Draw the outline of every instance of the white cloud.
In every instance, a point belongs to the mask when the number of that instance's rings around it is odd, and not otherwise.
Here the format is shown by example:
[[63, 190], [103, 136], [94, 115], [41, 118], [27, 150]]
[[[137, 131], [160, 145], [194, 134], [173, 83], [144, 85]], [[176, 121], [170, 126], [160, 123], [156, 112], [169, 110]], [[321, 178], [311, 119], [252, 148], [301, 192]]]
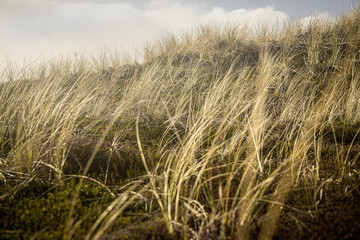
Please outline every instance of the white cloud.
[[104, 1], [100, 4], [93, 1], [79, 0], [75, 1], [63, 0], [20, 0], [16, 1], [10, 0], [0, 0], [0, 52], [15, 56], [37, 56], [43, 54], [48, 56], [71, 51], [75, 48], [95, 52], [104, 46], [121, 46], [125, 49], [130, 49], [154, 38], [164, 30], [181, 31], [200, 23], [215, 22], [236, 21], [240, 24], [246, 24], [253, 26], [266, 23], [271, 27], [276, 27], [288, 20], [288, 16], [283, 12], [277, 11], [270, 7], [255, 9], [237, 9], [229, 12], [219, 7], [215, 7], [210, 11], [206, 11], [197, 6], [174, 0], [167, 1], [163, 0], [152, 0], [141, 8], [133, 6], [130, 1], [122, 2], [111, 0]]
[[280, 30], [289, 19], [288, 15], [281, 11], [277, 11], [272, 7], [269, 6], [264, 8], [250, 9], [236, 9], [228, 12], [223, 9], [219, 7], [214, 7], [211, 12], [204, 14], [201, 18], [202, 22], [213, 21], [217, 21], [235, 22], [240, 25], [246, 25], [251, 29], [255, 31], [262, 27], [266, 27], [271, 29]]
[[321, 23], [325, 24], [332, 23], [336, 21], [336, 19], [328, 13], [326, 12], [321, 12], [316, 14], [302, 18], [300, 21], [304, 29], [306, 28], [313, 23]]

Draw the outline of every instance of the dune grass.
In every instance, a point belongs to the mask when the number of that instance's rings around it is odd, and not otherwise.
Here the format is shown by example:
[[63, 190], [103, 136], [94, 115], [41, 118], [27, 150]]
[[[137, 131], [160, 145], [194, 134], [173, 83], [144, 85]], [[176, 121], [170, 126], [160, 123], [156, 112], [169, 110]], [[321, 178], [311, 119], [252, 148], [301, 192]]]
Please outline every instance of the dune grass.
[[298, 23], [290, 24], [280, 33], [262, 32], [255, 36], [250, 35], [248, 29], [235, 26], [203, 26], [179, 38], [169, 36], [145, 49], [143, 62], [117, 60], [112, 57], [61, 59], [16, 71], [15, 67], [9, 65], [1, 75], [0, 94], [0, 232], [3, 239], [27, 238], [86, 239], [222, 239], [351, 238], [360, 231], [359, 182], [360, 176], [360, 10], [357, 6], [353, 11], [331, 23], [314, 22], [305, 27]]

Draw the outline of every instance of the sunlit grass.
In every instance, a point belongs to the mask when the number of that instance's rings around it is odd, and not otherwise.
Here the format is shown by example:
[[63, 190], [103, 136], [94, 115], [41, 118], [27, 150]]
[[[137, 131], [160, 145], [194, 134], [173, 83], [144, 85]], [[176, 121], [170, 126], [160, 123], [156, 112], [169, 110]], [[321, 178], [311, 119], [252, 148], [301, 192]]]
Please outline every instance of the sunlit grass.
[[[179, 39], [168, 37], [145, 49], [143, 62], [115, 61], [111, 57], [62, 59], [16, 71], [9, 65], [3, 72], [0, 87], [0, 146], [1, 212], [6, 212], [11, 198], [25, 208], [33, 206], [34, 211], [47, 212], [36, 203], [37, 198], [49, 205], [47, 196], [55, 191], [57, 195], [70, 194], [64, 203], [53, 202], [61, 210], [65, 206], [60, 219], [51, 219], [51, 223], [32, 228], [32, 221], [50, 221], [45, 215], [38, 215], [41, 219], [26, 219], [23, 230], [6, 215], [4, 224], [0, 225], [5, 238], [13, 238], [19, 235], [53, 237], [66, 239], [141, 238], [131, 225], [138, 224], [149, 235], [202, 239], [232, 237], [238, 239], [260, 238], [269, 240], [274, 236], [288, 236], [280, 231], [296, 231], [290, 227], [279, 228], [290, 218], [293, 226], [307, 226], [302, 221], [306, 208], [311, 216], [321, 212], [330, 190], [336, 184], [343, 187], [336, 194], [354, 194], [358, 191], [360, 132], [360, 14], [357, 8], [334, 23], [314, 22], [305, 28], [296, 22], [277, 34], [262, 32], [256, 37], [249, 37], [248, 29], [239, 27], [203, 26]], [[293, 203], [294, 194], [301, 191], [297, 202], [307, 202], [303, 208]], [[35, 199], [27, 201], [26, 192], [32, 192]], [[141, 224], [150, 221], [156, 224], [145, 227]]]

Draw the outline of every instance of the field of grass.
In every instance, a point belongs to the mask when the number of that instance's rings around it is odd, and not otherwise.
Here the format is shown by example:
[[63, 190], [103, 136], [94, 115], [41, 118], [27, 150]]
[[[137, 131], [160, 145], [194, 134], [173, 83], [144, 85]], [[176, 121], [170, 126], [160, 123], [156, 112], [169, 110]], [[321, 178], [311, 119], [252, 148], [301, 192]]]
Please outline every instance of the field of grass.
[[203, 26], [178, 38], [169, 36], [146, 48], [143, 62], [139, 63], [109, 55], [89, 58], [84, 55], [73, 59], [60, 59], [18, 70], [16, 66], [8, 65], [0, 76], [0, 239], [297, 239], [352, 239], [360, 234], [360, 6], [331, 23], [315, 22], [306, 27], [298, 23], [289, 24], [280, 34], [265, 30], [252, 37], [246, 28], [234, 26]]

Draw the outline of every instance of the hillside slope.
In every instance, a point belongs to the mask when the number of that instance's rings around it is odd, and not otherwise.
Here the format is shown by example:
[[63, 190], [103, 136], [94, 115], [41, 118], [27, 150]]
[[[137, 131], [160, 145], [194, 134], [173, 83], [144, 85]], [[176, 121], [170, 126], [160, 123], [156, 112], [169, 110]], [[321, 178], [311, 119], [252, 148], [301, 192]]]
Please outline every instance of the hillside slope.
[[314, 22], [305, 28], [298, 23], [291, 24], [280, 35], [265, 31], [251, 38], [248, 30], [234, 26], [203, 26], [179, 39], [170, 36], [147, 48], [143, 64], [114, 58], [81, 58], [66, 60], [58, 60], [17, 72], [9, 66], [1, 76], [0, 100], [0, 239], [38, 238], [43, 239], [188, 239], [350, 239], [360, 235], [360, 161], [360, 7], [332, 23]]

